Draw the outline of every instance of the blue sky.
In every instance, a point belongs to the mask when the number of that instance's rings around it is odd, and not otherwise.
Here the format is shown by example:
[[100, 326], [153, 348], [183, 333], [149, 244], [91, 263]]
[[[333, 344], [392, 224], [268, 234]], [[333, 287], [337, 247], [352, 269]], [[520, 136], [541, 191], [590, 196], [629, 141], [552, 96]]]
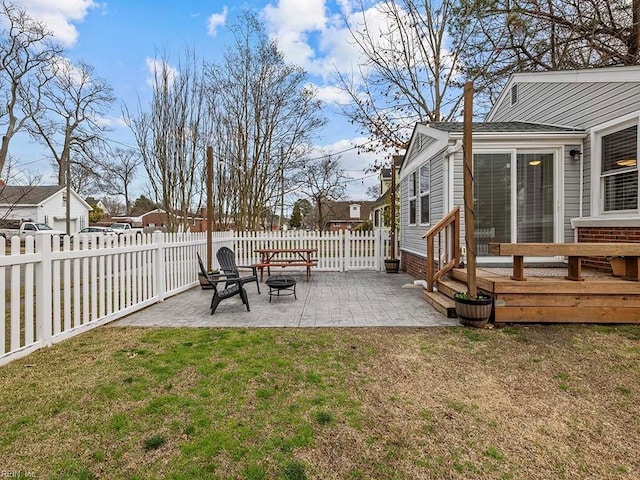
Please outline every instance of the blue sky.
[[[160, 51], [167, 50], [176, 57], [186, 46], [194, 49], [199, 56], [209, 61], [217, 61], [230, 41], [224, 25], [225, 20], [233, 20], [244, 8], [257, 12], [264, 21], [270, 34], [277, 39], [288, 60], [305, 68], [325, 101], [328, 123], [315, 145], [333, 152], [343, 151], [368, 141], [337, 112], [337, 103], [345, 101], [344, 95], [331, 84], [331, 75], [335, 68], [350, 72], [357, 64], [357, 55], [350, 43], [339, 12], [348, 15], [357, 14], [356, 0], [254, 0], [239, 2], [212, 0], [104, 0], [13, 0], [35, 18], [44, 21], [65, 46], [65, 55], [73, 61], [81, 60], [95, 67], [95, 73], [110, 83], [118, 100], [106, 121], [113, 130], [107, 134], [108, 138], [134, 146], [133, 136], [121, 120], [121, 103], [126, 103], [134, 112], [139, 98], [144, 102], [149, 90], [150, 71], [148, 62]], [[372, 154], [357, 154], [355, 148], [342, 153], [342, 163], [348, 175], [355, 179], [348, 184], [348, 196], [352, 199], [367, 199], [364, 193], [367, 187], [376, 183], [376, 177], [364, 171], [375, 160]], [[21, 168], [41, 172], [44, 176], [43, 183], [54, 183], [53, 172], [44, 149], [32, 144], [22, 135], [11, 144], [11, 152]], [[143, 193], [141, 182], [135, 195]]]

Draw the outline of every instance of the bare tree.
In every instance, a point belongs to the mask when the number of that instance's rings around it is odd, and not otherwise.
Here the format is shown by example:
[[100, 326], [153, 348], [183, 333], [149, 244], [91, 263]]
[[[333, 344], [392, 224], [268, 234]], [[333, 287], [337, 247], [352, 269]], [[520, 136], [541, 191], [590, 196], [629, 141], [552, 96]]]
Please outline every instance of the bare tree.
[[103, 197], [101, 200], [105, 208], [105, 213], [107, 213], [111, 216], [118, 216], [126, 214], [126, 208], [124, 204], [117, 198], [111, 197]]
[[339, 163], [339, 157], [335, 158], [328, 154], [321, 158], [310, 161], [302, 168], [298, 175], [298, 179], [300, 187], [299, 191], [310, 199], [314, 206], [318, 230], [324, 228], [329, 211], [331, 202], [344, 198], [347, 178]]
[[94, 159], [94, 165], [98, 172], [98, 187], [104, 193], [110, 196], [121, 196], [124, 198], [126, 215], [130, 215], [131, 205], [131, 196], [130, 198], [131, 185], [135, 178], [136, 170], [142, 163], [142, 159], [138, 151], [131, 149], [125, 149], [117, 148], [111, 153], [105, 152], [99, 157]]
[[17, 132], [24, 129], [32, 114], [38, 107], [28, 112], [22, 108], [24, 98], [30, 98], [32, 103], [36, 103], [44, 86], [51, 78], [48, 68], [52, 60], [62, 52], [61, 47], [52, 41], [52, 36], [43, 24], [32, 19], [23, 9], [3, 0], [0, 9], [0, 90], [0, 125], [4, 130], [0, 147], [0, 171], [2, 171], [8, 157], [10, 141]]
[[[461, 98], [459, 88], [463, 81], [461, 57], [476, 21], [470, 13], [463, 21], [459, 21], [457, 35], [454, 39], [448, 34], [454, 17], [461, 14], [457, 0], [383, 0], [367, 10], [365, 0], [359, 0], [360, 13], [344, 16], [353, 42], [363, 56], [356, 71], [350, 75], [337, 71], [337, 83], [351, 98], [353, 102], [342, 110], [345, 115], [375, 141], [370, 149], [395, 150], [405, 148], [415, 122], [446, 121], [459, 114]], [[491, 54], [484, 58], [490, 63]]]
[[45, 145], [49, 150], [58, 167], [58, 185], [66, 184], [67, 168], [71, 168], [71, 161], [81, 164], [87, 159], [89, 150], [105, 142], [100, 135], [108, 129], [99, 119], [114, 100], [111, 86], [105, 81], [95, 76], [93, 67], [84, 63], [74, 65], [65, 59], [60, 59], [52, 65], [53, 78], [42, 90], [43, 98], [40, 104], [30, 100], [28, 104], [28, 110], [33, 119], [30, 128], [31, 135]]
[[[471, 76], [478, 76], [484, 79], [485, 91], [494, 100], [510, 74], [520, 71], [539, 71], [599, 67], [615, 65], [634, 65], [640, 63], [640, 0], [495, 0], [482, 2], [467, 0], [460, 3], [461, 18], [475, 17], [474, 30], [463, 55], [467, 72]], [[455, 36], [460, 25], [454, 24], [452, 31]], [[493, 59], [490, 63], [486, 61], [490, 51]]]
[[189, 215], [197, 203], [197, 198], [201, 191], [206, 144], [210, 140], [213, 121], [212, 114], [208, 107], [203, 69], [193, 52], [186, 49], [176, 68], [171, 67], [166, 53], [155, 60], [151, 105], [147, 111], [139, 104], [137, 115], [133, 118], [127, 110], [125, 114], [127, 122], [135, 136], [154, 198], [168, 214], [168, 231], [186, 230], [189, 225]]
[[375, 200], [376, 199], [381, 196], [381, 189], [379, 184], [375, 184], [368, 187], [365, 193], [370, 198]]
[[70, 165], [70, 186], [79, 194], [83, 196], [87, 196], [92, 194], [99, 190], [99, 177], [93, 165], [85, 160], [79, 161], [74, 161], [72, 158]]
[[231, 28], [236, 42], [226, 50], [223, 63], [209, 66], [208, 75], [212, 103], [211, 107], [217, 120], [212, 141], [216, 163], [214, 191], [216, 211], [214, 215], [218, 222], [234, 225], [238, 229], [255, 229], [266, 215], [283, 209], [284, 197], [294, 186], [293, 173], [300, 165], [300, 160], [310, 149], [310, 139], [326, 121], [320, 114], [321, 104], [317, 98], [317, 91], [306, 83], [306, 73], [298, 66], [287, 64], [275, 41], [268, 38], [263, 25], [254, 15], [245, 12]]

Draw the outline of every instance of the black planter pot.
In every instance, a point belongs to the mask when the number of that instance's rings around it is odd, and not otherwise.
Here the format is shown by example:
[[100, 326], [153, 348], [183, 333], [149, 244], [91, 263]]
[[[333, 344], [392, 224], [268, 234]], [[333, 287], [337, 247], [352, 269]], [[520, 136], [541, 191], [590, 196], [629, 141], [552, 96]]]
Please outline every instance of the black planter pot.
[[399, 268], [400, 260], [398, 259], [386, 259], [384, 260], [386, 272], [389, 273], [397, 273], [399, 272]]
[[460, 323], [464, 325], [480, 328], [486, 326], [491, 315], [493, 304], [493, 297], [479, 293], [478, 298], [468, 298], [466, 293], [460, 292], [454, 295], [454, 300], [457, 314], [460, 319]]

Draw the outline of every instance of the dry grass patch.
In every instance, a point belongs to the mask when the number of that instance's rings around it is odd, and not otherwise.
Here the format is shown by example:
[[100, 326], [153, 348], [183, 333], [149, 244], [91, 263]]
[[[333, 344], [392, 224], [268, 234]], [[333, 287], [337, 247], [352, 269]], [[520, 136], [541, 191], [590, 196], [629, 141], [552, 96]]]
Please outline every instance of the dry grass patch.
[[640, 437], [640, 327], [554, 326], [520, 326], [478, 331], [459, 328], [427, 329], [272, 329], [250, 330], [102, 328], [1, 368], [0, 388], [7, 394], [0, 404], [0, 421], [6, 428], [0, 439], [0, 472], [31, 472], [43, 478], [150, 478], [307, 479], [458, 479], [640, 478], [637, 450]]

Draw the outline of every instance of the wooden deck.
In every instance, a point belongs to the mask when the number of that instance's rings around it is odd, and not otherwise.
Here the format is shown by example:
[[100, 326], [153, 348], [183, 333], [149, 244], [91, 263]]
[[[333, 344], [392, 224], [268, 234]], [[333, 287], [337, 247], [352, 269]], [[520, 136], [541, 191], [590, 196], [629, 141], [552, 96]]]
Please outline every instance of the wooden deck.
[[[584, 281], [565, 280], [566, 269], [534, 269], [527, 273], [526, 281], [511, 280], [511, 269], [487, 269], [477, 268], [477, 288], [494, 296], [494, 311], [491, 318], [497, 323], [513, 323], [522, 322], [545, 323], [640, 323], [640, 282], [633, 282], [597, 272], [585, 271]], [[452, 298], [454, 292], [466, 290], [466, 269], [459, 268], [452, 270], [446, 277], [436, 281], [437, 292], [425, 292], [425, 299], [449, 317], [455, 316], [455, 309]]]

